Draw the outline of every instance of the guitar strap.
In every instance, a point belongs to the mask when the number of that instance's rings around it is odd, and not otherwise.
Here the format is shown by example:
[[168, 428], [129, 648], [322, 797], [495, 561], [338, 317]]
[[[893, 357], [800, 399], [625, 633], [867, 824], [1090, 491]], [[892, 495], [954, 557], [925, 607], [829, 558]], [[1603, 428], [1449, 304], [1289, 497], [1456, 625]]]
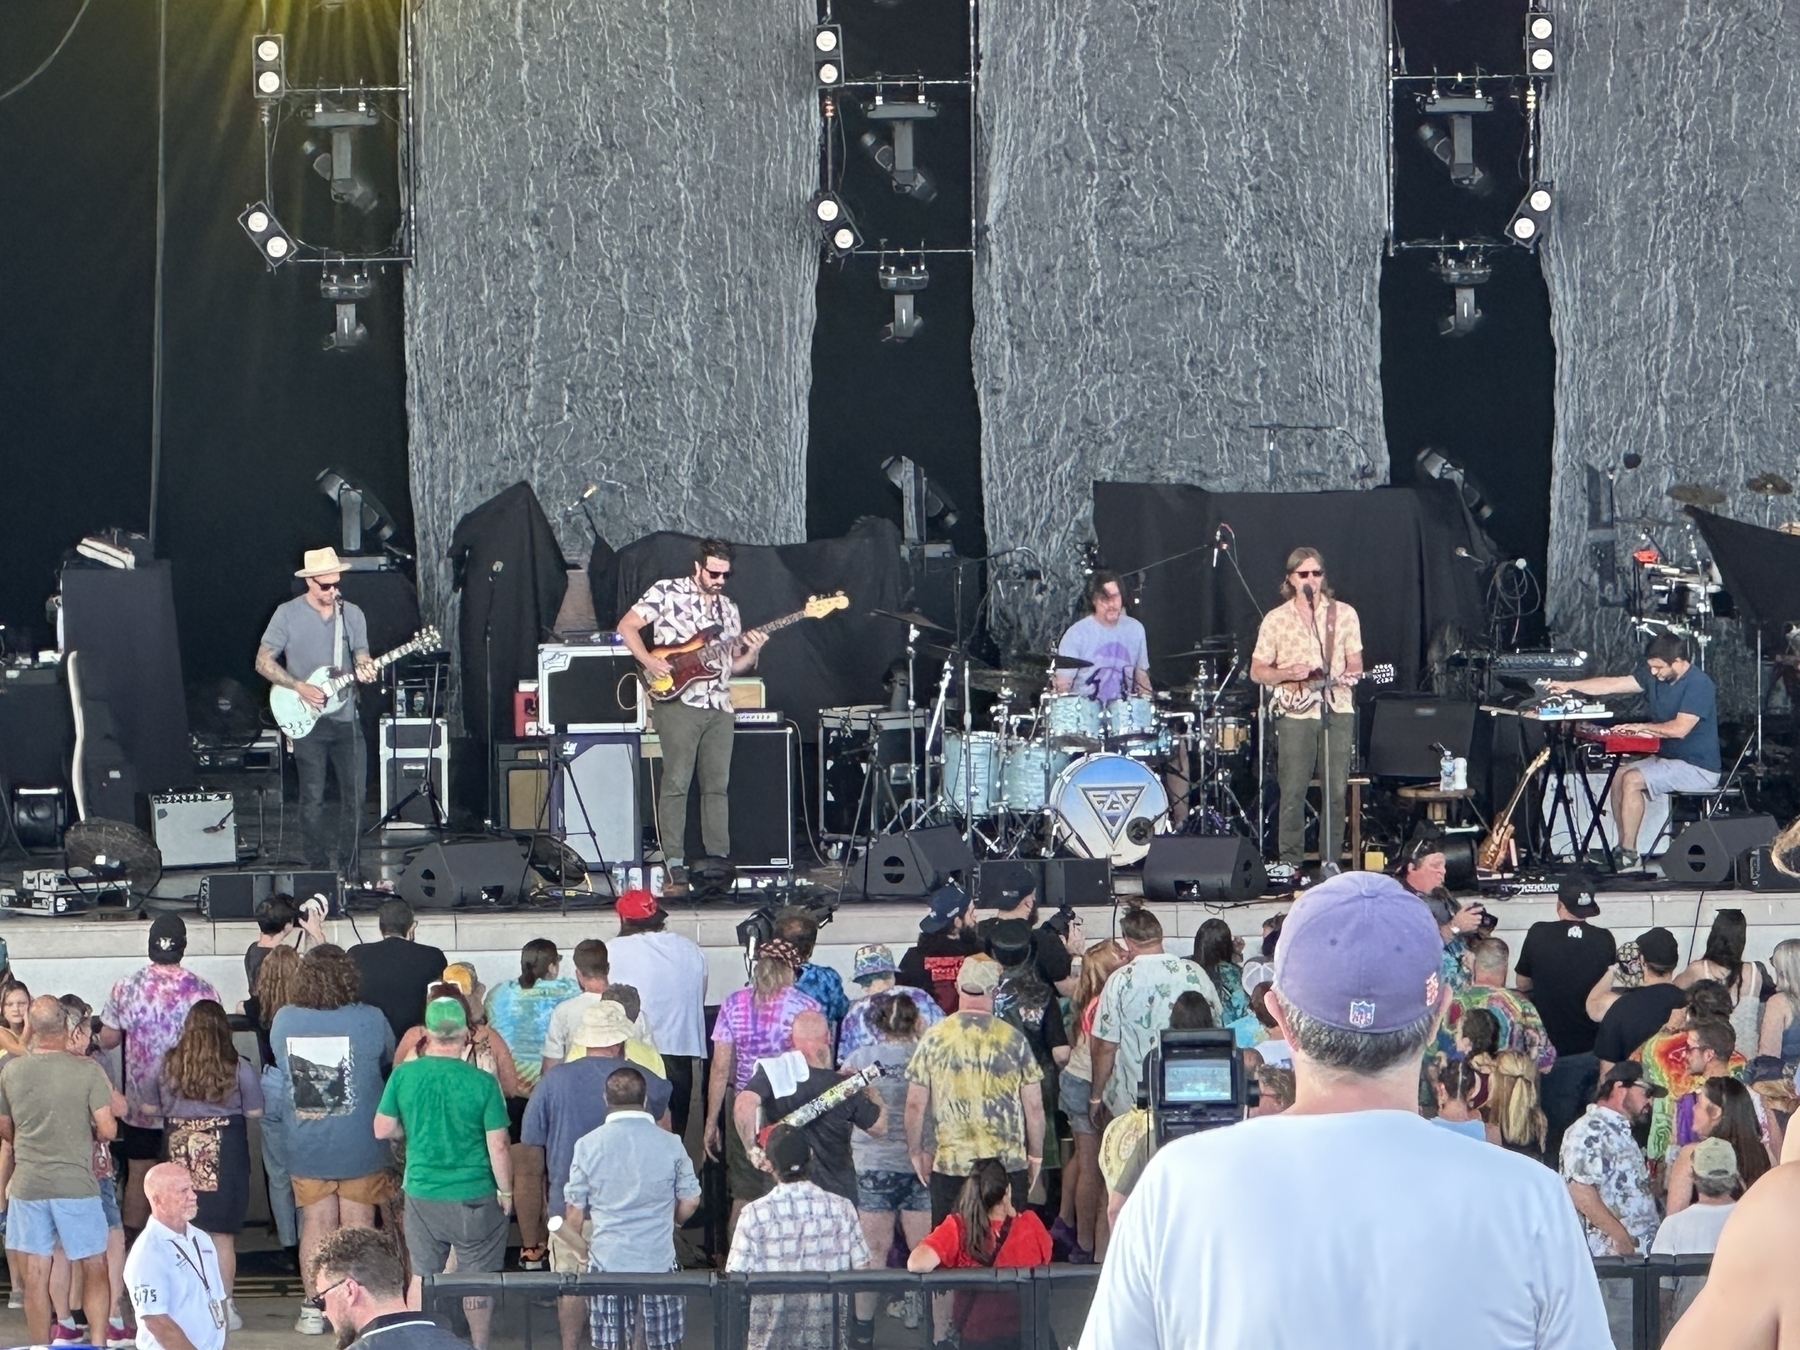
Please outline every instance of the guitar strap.
[[[345, 653], [344, 604], [340, 597], [335, 609], [334, 633], [332, 666], [336, 668], [341, 660], [346, 668], [354, 667], [353, 654]], [[354, 703], [354, 680], [347, 690]]]

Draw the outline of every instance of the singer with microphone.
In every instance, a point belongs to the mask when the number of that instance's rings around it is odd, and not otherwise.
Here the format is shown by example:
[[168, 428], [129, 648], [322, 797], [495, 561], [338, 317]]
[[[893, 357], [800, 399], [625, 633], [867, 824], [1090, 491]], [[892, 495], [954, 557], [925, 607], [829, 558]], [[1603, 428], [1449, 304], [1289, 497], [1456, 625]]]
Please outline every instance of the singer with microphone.
[[1285, 603], [1270, 610], [1261, 622], [1250, 666], [1251, 680], [1272, 689], [1280, 803], [1277, 834], [1279, 878], [1296, 878], [1304, 862], [1306, 797], [1315, 772], [1321, 783], [1319, 850], [1322, 867], [1335, 868], [1344, 848], [1346, 783], [1355, 743], [1354, 707], [1349, 686], [1362, 671], [1362, 642], [1356, 609], [1332, 597], [1320, 551], [1303, 545], [1289, 553], [1280, 593]]
[[[359, 606], [344, 600], [339, 590], [343, 567], [333, 548], [307, 550], [296, 576], [305, 581], [305, 591], [277, 608], [261, 638], [254, 669], [273, 685], [291, 690], [314, 709], [325, 709], [327, 693], [295, 672], [354, 668], [358, 682], [371, 683], [379, 673], [371, 660], [365, 615]], [[355, 885], [361, 882], [358, 854], [362, 809], [367, 793], [367, 757], [353, 697], [346, 697], [340, 707], [320, 717], [310, 732], [292, 741], [299, 786], [303, 846], [308, 867], [337, 872]], [[335, 830], [327, 823], [324, 799], [328, 766], [338, 785], [340, 808]]]
[[1055, 686], [1059, 692], [1077, 692], [1104, 705], [1118, 698], [1152, 694], [1146, 632], [1141, 622], [1126, 613], [1118, 574], [1098, 569], [1089, 578], [1084, 595], [1092, 611], [1066, 629], [1058, 645], [1059, 654], [1089, 662], [1084, 668], [1055, 673]]

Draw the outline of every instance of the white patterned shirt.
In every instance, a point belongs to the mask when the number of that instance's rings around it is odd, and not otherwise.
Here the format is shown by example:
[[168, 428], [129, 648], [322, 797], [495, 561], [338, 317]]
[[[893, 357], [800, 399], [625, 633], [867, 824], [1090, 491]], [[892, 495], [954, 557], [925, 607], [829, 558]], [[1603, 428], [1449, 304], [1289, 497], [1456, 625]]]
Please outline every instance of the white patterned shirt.
[[[741, 620], [736, 603], [722, 595], [707, 595], [691, 577], [660, 580], [653, 584], [631, 608], [651, 626], [650, 646], [668, 646], [682, 643], [706, 630], [716, 628], [715, 639], [734, 644], [742, 632]], [[696, 707], [730, 712], [730, 656], [721, 662], [722, 672], [713, 679], [693, 682], [678, 695], [681, 702]]]
[[[1644, 1154], [1635, 1142], [1629, 1122], [1622, 1113], [1591, 1103], [1583, 1116], [1568, 1129], [1561, 1144], [1560, 1171], [1565, 1181], [1593, 1185], [1604, 1205], [1630, 1234], [1640, 1254], [1647, 1252], [1658, 1228], [1659, 1215]], [[1614, 1256], [1609, 1238], [1583, 1216], [1581, 1222], [1591, 1255]]]
[[1140, 954], [1115, 971], [1102, 988], [1091, 1034], [1119, 1046], [1109, 1082], [1094, 1087], [1115, 1117], [1134, 1108], [1144, 1058], [1157, 1042], [1160, 1032], [1168, 1027], [1172, 1005], [1182, 993], [1192, 990], [1202, 992], [1217, 1019], [1220, 1006], [1217, 991], [1207, 973], [1193, 962], [1166, 952]]
[[[810, 1181], [778, 1184], [770, 1194], [748, 1204], [742, 1212], [728, 1255], [727, 1272], [823, 1272], [856, 1269], [870, 1264], [870, 1254], [855, 1207], [849, 1200], [825, 1191]], [[834, 1350], [832, 1295], [783, 1294], [752, 1296], [747, 1350]], [[847, 1309], [838, 1324], [848, 1327]]]

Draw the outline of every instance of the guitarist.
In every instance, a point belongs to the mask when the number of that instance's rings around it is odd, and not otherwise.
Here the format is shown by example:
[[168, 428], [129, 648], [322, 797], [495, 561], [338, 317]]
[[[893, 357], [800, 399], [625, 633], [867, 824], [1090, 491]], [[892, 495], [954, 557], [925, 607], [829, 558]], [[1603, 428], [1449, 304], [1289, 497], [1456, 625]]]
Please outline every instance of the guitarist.
[[1317, 771], [1322, 781], [1320, 843], [1321, 865], [1335, 865], [1344, 845], [1346, 782], [1355, 744], [1354, 708], [1349, 687], [1331, 684], [1313, 693], [1306, 684], [1323, 676], [1335, 681], [1362, 673], [1362, 644], [1359, 618], [1353, 607], [1332, 597], [1320, 551], [1303, 545], [1289, 553], [1280, 593], [1285, 603], [1269, 611], [1261, 622], [1250, 665], [1251, 680], [1278, 691], [1274, 704], [1279, 794], [1278, 858], [1286, 879], [1296, 876], [1304, 861], [1305, 803], [1310, 781]]
[[[305, 591], [277, 608], [262, 636], [254, 667], [271, 684], [291, 690], [316, 710], [327, 703], [326, 692], [304, 678], [321, 667], [354, 668], [359, 682], [375, 680], [363, 610], [340, 595], [342, 566], [333, 548], [307, 550], [296, 576], [305, 580]], [[341, 872], [350, 882], [360, 882], [357, 854], [362, 809], [367, 793], [367, 764], [363, 738], [353, 696], [334, 712], [321, 717], [309, 733], [292, 742], [298, 778], [304, 848], [308, 867]], [[337, 779], [341, 812], [334, 832], [326, 822], [324, 798], [328, 765]]]
[[[733, 570], [734, 548], [722, 539], [701, 539], [691, 577], [659, 580], [617, 622], [620, 637], [649, 675], [667, 675], [671, 666], [648, 649], [681, 644], [708, 629], [717, 629], [717, 639], [732, 643], [733, 660], [712, 679], [694, 681], [675, 698], [652, 704], [651, 719], [662, 750], [662, 778], [658, 801], [658, 834], [671, 884], [686, 885], [685, 840], [689, 787], [698, 779], [703, 844], [708, 857], [729, 858], [728, 789], [734, 730], [729, 677], [755, 666], [766, 635], [756, 631], [744, 633], [737, 605], [723, 593]], [[644, 640], [645, 627], [651, 628], [651, 644]]]

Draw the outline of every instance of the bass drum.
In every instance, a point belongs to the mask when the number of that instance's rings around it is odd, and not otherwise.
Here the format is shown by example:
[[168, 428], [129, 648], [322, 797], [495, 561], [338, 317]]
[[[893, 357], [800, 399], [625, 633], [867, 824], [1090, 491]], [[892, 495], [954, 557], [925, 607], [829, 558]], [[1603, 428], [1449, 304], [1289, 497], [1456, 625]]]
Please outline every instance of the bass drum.
[[[1000, 736], [991, 732], [977, 732], [966, 736], [958, 731], [945, 734], [941, 801], [960, 819], [966, 804], [977, 818], [990, 816], [997, 807], [1001, 765]], [[972, 781], [965, 796], [964, 772], [972, 773]]]
[[1166, 820], [1168, 809], [1167, 793], [1154, 773], [1139, 760], [1116, 753], [1087, 756], [1069, 765], [1055, 778], [1048, 805], [1055, 815], [1057, 840], [1088, 857], [1108, 857], [1116, 866], [1141, 862], [1146, 855], [1157, 826]]

